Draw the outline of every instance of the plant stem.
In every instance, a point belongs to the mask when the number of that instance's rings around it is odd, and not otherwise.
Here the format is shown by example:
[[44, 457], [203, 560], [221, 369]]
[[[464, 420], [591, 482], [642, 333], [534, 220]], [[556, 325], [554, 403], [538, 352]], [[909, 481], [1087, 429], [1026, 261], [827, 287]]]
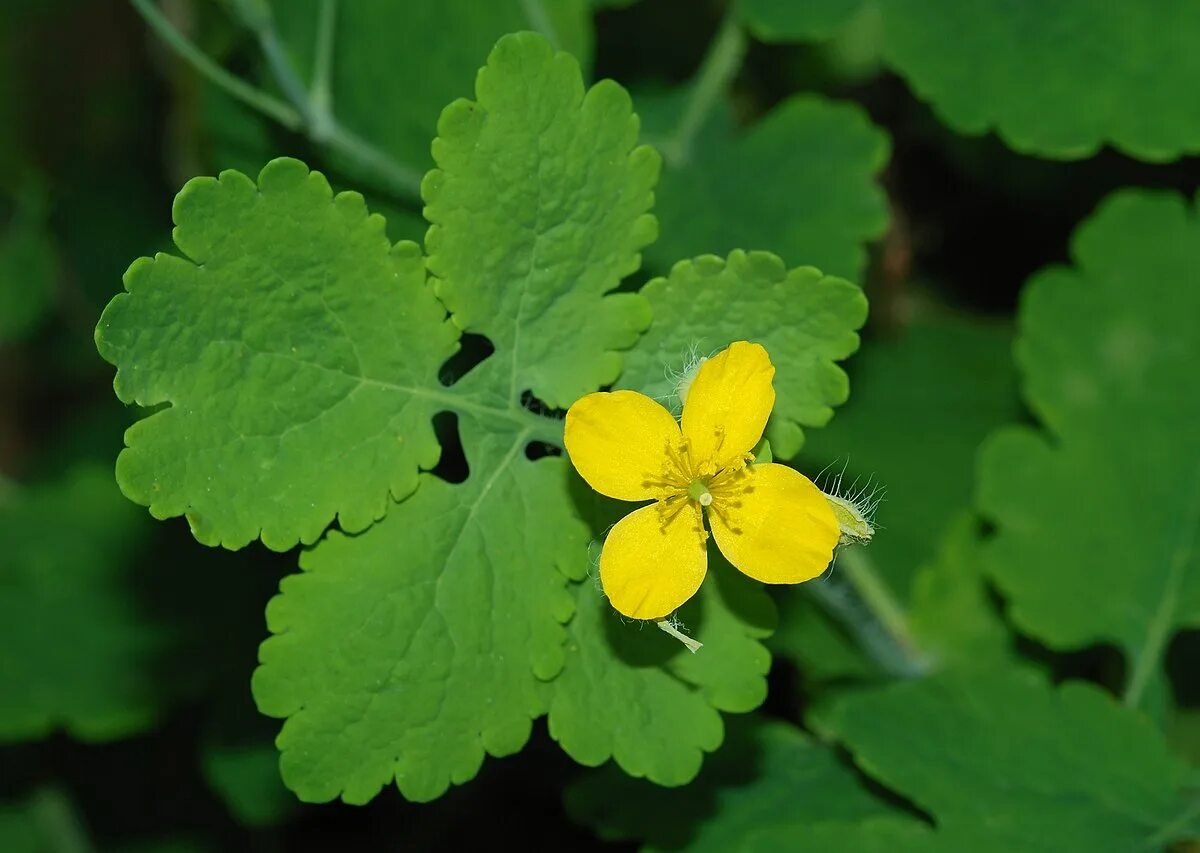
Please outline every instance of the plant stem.
[[811, 582], [803, 587], [829, 612], [845, 625], [865, 652], [886, 672], [903, 677], [919, 676], [929, 672], [930, 664], [921, 654], [911, 635], [904, 612], [876, 571], [872, 562], [861, 547], [851, 547], [839, 553], [834, 572], [827, 577]]
[[[151, 28], [182, 58], [213, 83], [234, 97], [291, 130], [304, 132], [313, 142], [323, 145], [346, 158], [361, 174], [382, 184], [383, 189], [408, 202], [420, 202], [421, 172], [398, 162], [373, 145], [340, 125], [329, 110], [309, 94], [295, 71], [269, 16], [256, 14], [243, 16], [254, 31], [280, 88], [293, 104], [287, 104], [237, 78], [215, 63], [172, 25], [150, 0], [130, 0], [135, 8]], [[331, 53], [334, 4], [328, 0], [322, 8], [321, 29], [327, 28], [329, 32], [319, 32], [318, 40], [328, 41]], [[320, 48], [317, 62], [331, 64], [333, 58], [329, 55], [322, 61]], [[330, 75], [328, 68], [323, 72], [327, 83]], [[313, 83], [319, 87], [322, 79], [319, 75]]]
[[545, 9], [541, 0], [522, 0], [523, 10], [532, 27], [538, 32], [545, 36], [555, 50], [561, 50], [560, 39]]
[[711, 43], [692, 84], [687, 103], [673, 132], [663, 145], [663, 155], [669, 165], [682, 166], [690, 160], [694, 139], [720, 97], [726, 92], [741, 66], [748, 42], [737, 16], [736, 2], [731, 2], [719, 28]]
[[352, 132], [340, 125], [336, 120], [331, 118], [329, 131], [324, 143], [330, 150], [340, 154], [355, 163], [363, 174], [372, 175], [383, 180], [394, 195], [406, 201], [420, 204], [422, 200], [420, 189], [423, 175], [421, 171], [400, 163]]
[[150, 0], [130, 0], [133, 6], [147, 24], [176, 54], [189, 63], [200, 73], [227, 93], [248, 106], [259, 111], [289, 130], [301, 130], [303, 123], [302, 116], [290, 106], [235, 76], [213, 61], [179, 31], [171, 23]]
[[327, 122], [324, 126], [315, 129], [315, 134], [320, 135], [323, 130], [326, 139], [329, 129], [328, 125], [332, 116], [332, 68], [337, 8], [337, 0], [322, 0], [316, 42], [313, 78], [310, 90], [309, 100], [312, 105], [315, 118]]
[[46, 845], [46, 849], [55, 853], [91, 853], [93, 847], [87, 832], [75, 807], [64, 793], [56, 788], [45, 788], [37, 791], [32, 798], [31, 809], [42, 839]]

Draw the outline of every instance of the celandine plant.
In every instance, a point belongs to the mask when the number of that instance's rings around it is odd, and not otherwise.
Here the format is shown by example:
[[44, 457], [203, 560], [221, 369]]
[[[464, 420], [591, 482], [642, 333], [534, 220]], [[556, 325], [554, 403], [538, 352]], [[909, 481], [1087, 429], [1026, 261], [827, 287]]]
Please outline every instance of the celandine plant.
[[[502, 38], [478, 75], [475, 101], [454, 101], [442, 114], [432, 149], [437, 165], [421, 185], [429, 227], [424, 246], [388, 242], [384, 223], [356, 192], [333, 193], [324, 177], [291, 158], [272, 161], [255, 180], [235, 171], [190, 181], [174, 203], [176, 254], [135, 261], [96, 329], [97, 347], [115, 367], [119, 399], [154, 410], [127, 431], [116, 474], [123, 492], [158, 518], [186, 517], [197, 541], [237, 549], [258, 539], [275, 551], [310, 545], [271, 603], [252, 692], [262, 713], [286, 719], [277, 740], [284, 780], [303, 800], [366, 802], [393, 778], [407, 798], [426, 801], [475, 776], [484, 758], [520, 751], [536, 718], [547, 714], [550, 733], [573, 758], [592, 766], [613, 758], [627, 773], [674, 786], [689, 781], [724, 735], [720, 712], [747, 712], [763, 702], [769, 657], [760, 642], [774, 629], [774, 607], [760, 586], [729, 567], [768, 583], [798, 582], [822, 573], [841, 534], [836, 512], [811, 482], [788, 467], [748, 456], [764, 433], [784, 458], [800, 449], [802, 426], [823, 424], [848, 392], [835, 361], [854, 352], [867, 305], [856, 286], [757, 251], [688, 260], [636, 291], [619, 288], [657, 232], [651, 210], [659, 156], [637, 142], [638, 122], [625, 91], [609, 80], [585, 89], [576, 61], [533, 34]], [[691, 381], [680, 427], [665, 409], [642, 395], [691, 346], [711, 355]], [[599, 559], [603, 593], [589, 576], [589, 544], [603, 538], [616, 506], [591, 494], [560, 455], [537, 450], [564, 447], [564, 421], [538, 412], [567, 409], [565, 444], [576, 467], [599, 492], [623, 500], [657, 500], [612, 528]], [[443, 452], [432, 419], [454, 414], [470, 473], [456, 484], [429, 473]], [[466, 333], [487, 337], [494, 352], [448, 384], [438, 379]], [[612, 608], [641, 620], [675, 615], [706, 648], [695, 656], [669, 636], [622, 621]], [[750, 296], [776, 308], [740, 312]], [[704, 511], [720, 551], [706, 544]]]

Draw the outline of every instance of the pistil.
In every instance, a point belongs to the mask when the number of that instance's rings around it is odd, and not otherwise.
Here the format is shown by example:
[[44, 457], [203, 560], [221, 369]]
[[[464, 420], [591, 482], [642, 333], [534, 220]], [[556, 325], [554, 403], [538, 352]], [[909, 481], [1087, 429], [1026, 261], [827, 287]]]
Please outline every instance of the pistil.
[[708, 488], [708, 482], [704, 479], [694, 479], [688, 487], [688, 495], [702, 506], [707, 507], [711, 505], [713, 501], [713, 497]]

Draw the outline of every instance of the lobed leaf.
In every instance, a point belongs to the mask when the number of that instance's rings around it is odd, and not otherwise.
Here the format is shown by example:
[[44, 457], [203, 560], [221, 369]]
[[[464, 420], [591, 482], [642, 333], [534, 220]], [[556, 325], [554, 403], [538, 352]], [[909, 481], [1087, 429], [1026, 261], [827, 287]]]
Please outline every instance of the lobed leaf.
[[1159, 162], [1200, 151], [1200, 107], [1190, 93], [1200, 72], [1200, 58], [1193, 45], [1200, 36], [1200, 6], [1165, 0], [1100, 5], [1088, 0], [1063, 0], [1053, 3], [994, 3], [989, 0], [882, 0], [886, 58], [933, 107], [941, 119], [959, 132], [975, 135], [994, 129], [1010, 147], [1020, 152], [1063, 159], [1087, 158], [1107, 143], [1134, 157]]
[[564, 573], [587, 540], [566, 492], [566, 463], [558, 457], [529, 462], [524, 452], [529, 435], [496, 432], [468, 419], [463, 435], [472, 472], [465, 484], [452, 485], [427, 474], [414, 496], [392, 508], [385, 519], [357, 537], [334, 532], [301, 558], [302, 573], [287, 578], [266, 612], [272, 636], [263, 643], [252, 687], [261, 712], [288, 718], [277, 740], [285, 783], [304, 800], [365, 803], [394, 778], [406, 798], [422, 801], [439, 797], [449, 785], [472, 779], [486, 754], [502, 756], [518, 752], [529, 737], [532, 720], [546, 711], [545, 680], [554, 678], [564, 666], [564, 626], [573, 611]]
[[1017, 353], [1025, 396], [1045, 428], [1008, 427], [991, 437], [980, 458], [978, 506], [998, 529], [987, 553], [989, 571], [1009, 600], [1011, 617], [1018, 627], [1058, 650], [1104, 642], [1116, 643], [1130, 658], [1129, 701], [1141, 701], [1149, 684], [1156, 681], [1167, 642], [1174, 630], [1200, 625], [1200, 432], [1200, 397], [1186, 392], [1200, 358], [1195, 318], [1200, 315], [1200, 292], [1190, 284], [1200, 275], [1200, 223], [1194, 210], [1174, 195], [1129, 190], [1115, 194], [1076, 232], [1072, 248], [1075, 267], [1045, 269], [1027, 285], [1019, 314]]
[[948, 674], [845, 695], [819, 723], [845, 742], [864, 771], [934, 816], [942, 849], [990, 851], [1132, 850], [1159, 849], [1182, 834], [1187, 812], [1180, 795], [1186, 771], [1142, 715], [1123, 707], [1092, 684], [1073, 681], [1055, 689], [1031, 672], [998, 670], [987, 673]]
[[832, 407], [844, 403], [850, 393], [846, 375], [834, 362], [850, 357], [858, 347], [857, 331], [866, 320], [867, 302], [859, 288], [808, 266], [787, 270], [779, 259], [770, 253], [733, 251], [726, 260], [709, 255], [676, 264], [668, 277], [651, 280], [642, 290], [656, 317], [648, 331], [625, 356], [626, 366], [618, 384], [671, 403], [677, 401], [674, 381], [689, 357], [709, 354], [736, 339], [750, 339], [766, 346], [777, 369], [775, 378], [776, 404], [766, 432], [774, 454], [786, 459], [796, 455], [804, 438], [800, 426], [823, 426], [833, 415]]
[[688, 783], [698, 774], [705, 753], [714, 751], [723, 741], [723, 724], [718, 710], [743, 713], [759, 706], [766, 697], [766, 676], [771, 659], [759, 641], [774, 629], [775, 611], [762, 587], [739, 574], [711, 547], [709, 575], [698, 594], [677, 613], [684, 631], [705, 645], [695, 655], [650, 623], [633, 625], [621, 620], [592, 580], [576, 585], [577, 614], [569, 627], [566, 666], [554, 683], [549, 715], [549, 733], [570, 756], [584, 765], [597, 766], [612, 758], [629, 776], [644, 777], [660, 785], [676, 786]]
[[432, 224], [426, 238], [427, 262], [439, 295], [463, 330], [485, 334], [496, 347], [496, 358], [508, 364], [510, 401], [527, 389], [552, 408], [565, 408], [578, 397], [616, 379], [622, 363], [618, 350], [630, 347], [651, 319], [643, 298], [629, 293], [603, 297], [640, 266], [639, 250], [654, 239], [657, 225], [649, 211], [660, 164], [657, 153], [636, 143], [639, 125], [627, 93], [613, 81], [603, 81], [585, 91], [577, 62], [530, 33], [501, 39], [476, 81], [477, 101], [454, 101], [442, 114], [433, 150], [438, 166], [424, 180], [425, 215]]
[[122, 402], [163, 408], [128, 429], [116, 473], [124, 493], [159, 518], [186, 515], [197, 540], [236, 549], [259, 537], [277, 551], [316, 540], [336, 514], [345, 530], [360, 531], [384, 514], [390, 496], [400, 499], [416, 488], [418, 469], [433, 467], [440, 453], [429, 419], [444, 405], [445, 395], [434, 379], [437, 369], [456, 348], [457, 333], [426, 283], [419, 249], [411, 243], [389, 244], [381, 217], [369, 215], [358, 193], [333, 195], [324, 177], [292, 159], [269, 162], [256, 183], [236, 172], [191, 180], [176, 199], [174, 240], [186, 258], [161, 254], [134, 262], [125, 278], [126, 292], [112, 299], [96, 330], [99, 352], [119, 369], [113, 386]]
[[647, 264], [659, 272], [669, 270], [676, 261], [709, 252], [723, 255], [734, 249], [770, 249], [790, 265], [812, 265], [829, 274], [857, 280], [866, 262], [865, 242], [882, 235], [888, 220], [885, 196], [874, 180], [889, 158], [889, 140], [857, 106], [833, 102], [809, 94], [790, 97], [738, 136], [714, 131], [699, 135], [688, 158], [665, 170], [658, 190], [656, 212], [660, 224], [661, 238], [647, 250]]

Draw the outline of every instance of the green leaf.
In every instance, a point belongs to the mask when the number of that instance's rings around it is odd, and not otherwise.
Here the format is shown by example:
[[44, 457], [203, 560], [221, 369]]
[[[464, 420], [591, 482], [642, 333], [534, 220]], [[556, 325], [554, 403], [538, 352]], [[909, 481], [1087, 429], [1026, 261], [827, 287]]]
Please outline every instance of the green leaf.
[[766, 433], [775, 454], [782, 458], [794, 457], [803, 440], [802, 426], [823, 426], [850, 393], [846, 375], [834, 362], [849, 357], [858, 347], [857, 331], [866, 319], [866, 299], [856, 286], [807, 266], [788, 270], [778, 258], [765, 252], [745, 253], [737, 249], [726, 260], [709, 255], [676, 264], [669, 277], [653, 279], [642, 290], [656, 318], [647, 332], [625, 356], [626, 367], [618, 384], [666, 401], [675, 399], [675, 378], [696, 354], [708, 355], [740, 338], [763, 343], [776, 366], [776, 405]]
[[921, 651], [935, 668], [981, 668], [1016, 663], [1013, 637], [991, 601], [984, 581], [978, 521], [973, 515], [964, 512], [949, 524], [932, 560], [920, 568], [913, 578], [909, 611], [911, 632]]
[[[0, 236], [0, 345], [20, 341], [35, 331], [53, 305], [55, 282], [58, 271], [54, 245], [42, 225], [26, 221], [17, 221]], [[19, 209], [16, 217], [23, 217]]]
[[161, 254], [134, 262], [125, 277], [126, 293], [112, 299], [95, 333], [100, 353], [118, 368], [114, 387], [121, 401], [148, 407], [170, 405], [128, 429], [116, 471], [123, 491], [159, 519], [185, 514], [198, 540], [237, 549], [257, 537], [277, 551], [316, 540], [336, 514], [345, 530], [362, 530], [385, 512], [389, 494], [399, 499], [416, 488], [418, 468], [430, 468], [440, 456], [430, 421], [446, 396], [434, 380], [439, 365], [455, 351], [458, 334], [427, 285], [419, 250], [412, 243], [388, 244], [382, 218], [369, 216], [358, 193], [333, 195], [324, 177], [295, 160], [279, 159], [265, 166], [256, 184], [236, 171], [190, 181], [174, 202], [175, 242], [187, 258]]
[[[442, 0], [356, 0], [339, 4], [335, 32], [332, 90], [333, 109], [339, 121], [407, 166], [421, 173], [432, 165], [429, 142], [435, 135], [439, 115], [446, 104], [470, 92], [481, 60], [504, 34], [535, 29], [575, 56], [586, 69], [591, 64], [591, 13], [585, 0]], [[291, 0], [278, 4], [277, 25], [304, 79], [311, 79], [320, 0]]]
[[[999, 639], [996, 617], [983, 589], [980, 561], [967, 530], [947, 531], [971, 501], [973, 462], [979, 445], [993, 428], [1019, 414], [1015, 372], [1011, 358], [1011, 333], [1007, 327], [970, 318], [949, 316], [916, 320], [896, 338], [867, 338], [849, 368], [855, 393], [830, 427], [812, 433], [801, 459], [802, 469], [829, 472], [820, 479], [828, 490], [839, 476], [844, 491], [871, 485], [884, 491], [876, 520], [879, 528], [867, 551], [872, 562], [900, 602], [907, 604], [934, 661], [949, 664], [962, 657], [955, 648], [966, 636]], [[804, 586], [778, 590], [781, 629], [771, 640], [772, 650], [797, 660], [807, 678], [817, 681], [877, 674], [877, 667], [812, 600]]]
[[764, 701], [770, 657], [759, 641], [773, 631], [776, 611], [761, 585], [739, 574], [710, 546], [708, 575], [698, 594], [677, 612], [682, 629], [705, 645], [693, 655], [677, 641], [648, 623], [629, 624], [613, 610], [593, 580], [576, 585], [577, 614], [571, 623], [565, 671], [554, 681], [549, 721], [550, 734], [577, 762], [596, 767], [611, 758], [630, 776], [644, 777], [660, 785], [681, 786], [696, 777], [705, 753], [717, 749], [724, 736], [719, 710], [745, 713]]
[[532, 719], [546, 711], [545, 682], [563, 669], [564, 624], [573, 613], [564, 575], [584, 549], [588, 537], [566, 491], [567, 463], [557, 457], [531, 462], [523, 454], [529, 436], [487, 432], [481, 424], [466, 421], [463, 438], [472, 472], [465, 484], [453, 485], [426, 474], [414, 496], [392, 508], [385, 519], [357, 537], [334, 532], [301, 558], [302, 573], [285, 579], [266, 613], [273, 636], [263, 643], [252, 687], [261, 712], [288, 719], [278, 739], [285, 783], [305, 801], [367, 802], [393, 777], [408, 799], [427, 801], [475, 775], [486, 753], [501, 757], [519, 751], [529, 737]]
[[[479, 76], [479, 103], [460, 101], [447, 108], [435, 149], [441, 166], [425, 180], [431, 272], [454, 320], [446, 321], [415, 244], [388, 244], [382, 218], [369, 216], [357, 193], [332, 194], [325, 179], [294, 160], [274, 160], [255, 183], [236, 172], [190, 182], [175, 203], [176, 243], [189, 259], [160, 255], [134, 263], [96, 331], [99, 350], [118, 370], [115, 387], [122, 401], [166, 408], [129, 429], [117, 469], [123, 491], [160, 518], [186, 514], [199, 541], [237, 548], [257, 537], [276, 550], [314, 541], [336, 515], [343, 530], [360, 532], [416, 487], [418, 469], [432, 467], [440, 455], [429, 418], [444, 409], [484, 416], [514, 433], [538, 421], [541, 439], [562, 429], [519, 408], [520, 394], [530, 388], [554, 407], [617, 377], [621, 361], [616, 348], [630, 345], [650, 319], [643, 298], [632, 293], [600, 298], [638, 265], [637, 249], [654, 235], [650, 206], [658, 158], [647, 148], [635, 148], [636, 122], [624, 92], [609, 82], [584, 92], [576, 63], [531, 34], [503, 38]], [[489, 334], [497, 353], [462, 386], [448, 391], [436, 382], [437, 369], [455, 351], [460, 327]]]
[[857, 280], [866, 262], [865, 242], [882, 235], [888, 218], [885, 196], [874, 180], [890, 156], [888, 137], [871, 123], [861, 108], [808, 95], [790, 97], [737, 137], [715, 131], [699, 135], [687, 162], [665, 170], [657, 195], [657, 214], [662, 232], [659, 241], [646, 250], [647, 264], [665, 273], [676, 261], [708, 252], [726, 254], [734, 248], [769, 249], [790, 265], [812, 265], [830, 274]]
[[579, 396], [616, 379], [622, 363], [618, 350], [630, 347], [651, 320], [644, 300], [633, 293], [602, 297], [640, 266], [639, 250], [655, 238], [655, 219], [649, 213], [659, 169], [659, 156], [647, 146], [636, 147], [638, 124], [627, 93], [612, 81], [602, 81], [585, 92], [577, 62], [566, 54], [553, 54], [547, 42], [528, 33], [501, 40], [477, 80], [478, 102], [456, 101], [443, 112], [433, 149], [439, 168], [429, 173], [422, 186], [430, 228], [426, 238], [427, 266], [437, 280], [437, 292], [463, 329], [487, 335], [509, 363], [509, 400], [528, 388], [551, 408], [565, 408]]
[[825, 479], [831, 481], [840, 473], [842, 490], [864, 487], [868, 481], [884, 490], [877, 519], [882, 529], [869, 545], [871, 557], [900, 598], [907, 598], [915, 571], [932, 556], [932, 545], [951, 520], [972, 501], [973, 463], [979, 445], [992, 429], [1016, 417], [1020, 410], [1011, 352], [1012, 333], [1009, 327], [972, 318], [947, 316], [914, 321], [894, 338], [876, 338], [865, 341], [849, 368], [855, 393], [831, 427], [812, 434], [802, 458], [805, 469], [830, 469]]
[[929, 101], [941, 119], [959, 132], [975, 135], [994, 129], [1010, 147], [1021, 152], [1065, 159], [1087, 158], [1107, 143], [1132, 156], [1151, 161], [1168, 161], [1200, 150], [1200, 113], [1191, 94], [1200, 71], [1200, 57], [1192, 47], [1200, 35], [1200, 6], [1168, 0], [1099, 4], [1086, 0], [1063, 0], [1053, 3], [994, 3], [989, 0], [883, 0], [887, 58], [921, 97]]
[[1200, 355], [1195, 319], [1200, 315], [1200, 292], [1191, 284], [1200, 274], [1200, 224], [1194, 210], [1176, 195], [1125, 190], [1109, 198], [1077, 232], [1071, 244], [1075, 267], [1045, 269], [1027, 285], [1020, 310], [1017, 352], [1026, 398], [1045, 428], [1010, 427], [994, 435], [980, 459], [979, 508], [998, 528], [987, 554], [989, 571], [1009, 600], [1010, 614], [1017, 626], [1055, 649], [1071, 649], [1106, 641], [1117, 644], [1130, 659], [1126, 701], [1138, 703], [1159, 673], [1164, 650], [1174, 630], [1200, 625], [1200, 442], [1200, 397], [1191, 392]]
[[[857, 850], [857, 845], [795, 847], [808, 833], [853, 835], [856, 824], [882, 818], [894, 820], [897, 813], [870, 793], [832, 751], [817, 744], [792, 725], [751, 716], [729, 722], [727, 745], [712, 757], [693, 784], [679, 789], [662, 788], [627, 776], [611, 765], [584, 776], [567, 789], [564, 802], [573, 819], [590, 826], [606, 841], [635, 839], [645, 843], [645, 849], [685, 849], [695, 852], [754, 849]], [[786, 833], [787, 843], [772, 847], [749, 842], [764, 831], [783, 836], [782, 827], [803, 826], [796, 836]]]
[[31, 808], [25, 804], [6, 804], [0, 804], [0, 848], [11, 853], [40, 853], [43, 849], [41, 836]]
[[162, 699], [155, 665], [167, 642], [167, 629], [147, 619], [139, 603], [132, 562], [145, 540], [146, 524], [136, 509], [121, 497], [107, 471], [84, 464], [59, 481], [16, 489], [0, 505], [0, 540], [5, 544], [0, 559], [0, 741], [39, 739], [60, 728], [83, 740], [110, 740], [142, 731], [154, 722]]
[[202, 748], [202, 768], [208, 783], [222, 799], [233, 816], [241, 823], [250, 827], [271, 826], [277, 823], [295, 808], [296, 799], [284, 786], [280, 777], [278, 753], [273, 744], [268, 740], [256, 743], [209, 743]]
[[1160, 849], [1180, 834], [1180, 818], [1187, 815], [1179, 796], [1186, 768], [1168, 753], [1165, 744], [1143, 716], [1124, 707], [1090, 683], [1072, 682], [1055, 689], [1031, 672], [996, 671], [988, 674], [944, 675], [846, 695], [820, 723], [844, 742], [865, 772], [933, 815], [944, 849], [983, 851], [1141, 850]]
[[810, 41], [828, 38], [833, 35], [854, 16], [863, 5], [864, 0], [807, 0], [803, 3], [792, 0], [742, 0], [739, 9], [743, 21], [755, 36], [765, 42]]

